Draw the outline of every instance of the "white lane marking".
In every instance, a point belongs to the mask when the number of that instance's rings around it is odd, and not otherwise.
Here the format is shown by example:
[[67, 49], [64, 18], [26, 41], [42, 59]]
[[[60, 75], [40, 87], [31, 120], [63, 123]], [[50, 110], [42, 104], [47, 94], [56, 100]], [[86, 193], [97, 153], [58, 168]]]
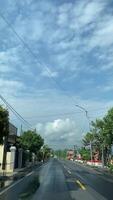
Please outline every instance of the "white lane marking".
[[[5, 189], [1, 192], [0, 191], [0, 195], [4, 194], [6, 192], [10, 189], [12, 188], [19, 183], [23, 181], [23, 179], [24, 179], [28, 176], [32, 175], [32, 173], [36, 172], [34, 171], [33, 170], [31, 174], [31, 172], [26, 175], [26, 176], [21, 179], [17, 181], [15, 182], [17, 183], [14, 183]], [[41, 167], [46, 165], [47, 163], [44, 164], [38, 167], [39, 170]]]
[[70, 175], [71, 173], [71, 171], [69, 170], [67, 170]]
[[70, 170], [64, 165], [65, 170], [70, 174], [72, 174]]
[[33, 171], [29, 173], [25, 176], [27, 177], [33, 174], [35, 172]]
[[0, 191], [0, 195], [1, 195], [13, 187], [20, 182], [24, 180], [22, 179], [26, 178], [24, 176], [23, 178], [19, 180], [15, 183], [10, 186], [2, 191], [1, 193]]

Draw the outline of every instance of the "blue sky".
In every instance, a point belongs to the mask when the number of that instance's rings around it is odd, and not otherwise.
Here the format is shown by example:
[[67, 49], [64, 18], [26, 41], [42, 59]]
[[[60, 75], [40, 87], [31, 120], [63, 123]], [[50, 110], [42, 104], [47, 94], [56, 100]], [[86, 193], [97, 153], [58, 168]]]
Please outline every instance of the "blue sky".
[[[14, 0], [0, 0], [0, 12], [16, 32], [29, 47], [35, 56], [33, 56], [3, 19], [0, 16], [0, 89], [1, 93], [16, 110], [21, 114], [35, 127], [36, 127], [48, 143], [54, 146], [59, 147], [60, 140], [65, 148], [71, 144], [78, 143], [85, 131], [88, 131], [88, 124], [83, 113], [73, 105], [77, 104], [81, 105], [87, 109], [92, 119], [103, 116], [109, 107], [113, 106], [113, 33], [113, 13], [112, 9], [113, 5], [113, 1], [101, 0], [73, 0], [67, 1], [61, 0], [57, 1], [49, 0], [44, 0], [40, 1], [36, 0], [24, 0], [20, 1]], [[11, 119], [16, 125], [20, 126], [20, 122], [15, 121], [15, 117], [11, 114]]]

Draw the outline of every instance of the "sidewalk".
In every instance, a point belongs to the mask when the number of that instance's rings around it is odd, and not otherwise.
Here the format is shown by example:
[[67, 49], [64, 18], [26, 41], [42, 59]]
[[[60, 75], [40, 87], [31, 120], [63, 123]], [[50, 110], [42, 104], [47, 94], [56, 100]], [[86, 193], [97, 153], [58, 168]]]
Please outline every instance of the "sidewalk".
[[18, 169], [15, 169], [14, 172], [9, 173], [4, 171], [5, 172], [0, 173], [0, 181], [9, 180], [13, 180], [11, 179], [16, 180], [17, 180], [23, 177], [28, 173], [34, 169], [36, 167], [41, 165], [40, 161], [38, 164], [30, 165], [26, 167]]

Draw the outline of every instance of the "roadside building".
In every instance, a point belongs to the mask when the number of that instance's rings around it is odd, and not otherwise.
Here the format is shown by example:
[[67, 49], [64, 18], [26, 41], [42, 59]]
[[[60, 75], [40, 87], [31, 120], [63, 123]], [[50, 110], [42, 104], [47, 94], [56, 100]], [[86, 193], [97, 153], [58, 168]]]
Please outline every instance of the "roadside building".
[[74, 150], [68, 150], [67, 153], [67, 160], [74, 160]]
[[0, 172], [4, 172], [2, 171], [9, 172], [13, 172], [15, 168], [21, 168], [22, 166], [22, 150], [20, 149], [18, 149], [16, 140], [17, 140], [17, 128], [11, 123], [9, 123], [9, 133], [8, 137], [4, 139], [4, 141], [3, 145], [0, 145]]

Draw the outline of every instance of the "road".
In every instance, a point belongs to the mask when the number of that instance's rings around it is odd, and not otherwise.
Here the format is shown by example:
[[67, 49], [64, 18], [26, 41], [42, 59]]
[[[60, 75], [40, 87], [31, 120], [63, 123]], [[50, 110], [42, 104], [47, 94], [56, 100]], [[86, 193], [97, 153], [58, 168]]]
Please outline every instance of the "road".
[[109, 175], [102, 175], [104, 174], [93, 169], [91, 169], [75, 163], [71, 161], [64, 161], [55, 159], [51, 159], [50, 161], [39, 168], [36, 169], [28, 174], [22, 179], [16, 182], [8, 188], [0, 193], [0, 200], [10, 200], [15, 199], [15, 200], [19, 199], [19, 196], [18, 196], [21, 191], [36, 174], [38, 173], [40, 182], [40, 186], [32, 197], [32, 200], [86, 200], [113, 200], [113, 178]]
[[[83, 200], [81, 199], [87, 200], [85, 199], [94, 200], [92, 199], [99, 200], [113, 200], [113, 176], [105, 174], [102, 173], [104, 172], [98, 172], [97, 170], [87, 167], [81, 165], [73, 162], [71, 161], [60, 161], [60, 162], [64, 167], [65, 170], [64, 171], [68, 184], [68, 188], [72, 188], [72, 190], [70, 190], [70, 192], [72, 199]], [[78, 189], [77, 191], [77, 184], [82, 189]], [[73, 184], [72, 182], [74, 182], [74, 186]], [[76, 182], [76, 187], [75, 185]]]
[[46, 165], [46, 163], [40, 166], [39, 165], [32, 170], [33, 171], [27, 172], [26, 172], [25, 176], [16, 181], [6, 181], [6, 183], [5, 185], [8, 184], [7, 182], [11, 182], [10, 185], [4, 189], [0, 190], [0, 200], [10, 200], [14, 199], [15, 200], [19, 200], [20, 198], [19, 199], [20, 194], [24, 191], [29, 184], [34, 178], [35, 177], [40, 173], [41, 168], [45, 166], [44, 165]]

